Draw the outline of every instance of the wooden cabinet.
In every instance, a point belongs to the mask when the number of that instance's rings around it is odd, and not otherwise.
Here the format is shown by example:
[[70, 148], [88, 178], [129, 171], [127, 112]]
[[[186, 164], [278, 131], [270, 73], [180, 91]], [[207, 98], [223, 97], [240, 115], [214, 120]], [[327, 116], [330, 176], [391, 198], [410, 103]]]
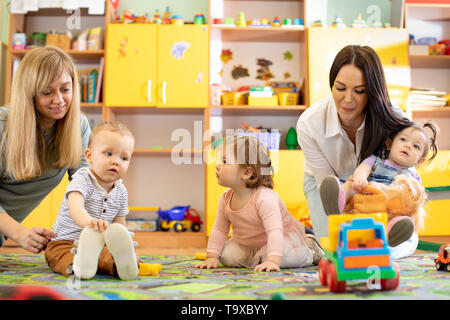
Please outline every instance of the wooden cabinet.
[[109, 24], [107, 27], [107, 47], [108, 53], [106, 57], [105, 80], [105, 106], [156, 106], [157, 64], [157, 25], [135, 24]]
[[175, 107], [208, 107], [208, 27], [204, 25], [188, 25], [190, 26], [134, 24], [109, 24], [108, 29], [108, 35], [107, 46], [110, 53], [107, 57], [106, 69], [105, 102], [106, 106], [127, 106], [134, 107], [138, 106]]
[[[433, 4], [431, 0], [423, 3], [405, 3], [405, 27], [408, 33], [414, 35], [415, 40], [425, 37], [434, 37], [438, 41], [446, 39], [450, 39], [450, 4], [439, 3]], [[411, 87], [416, 88], [431, 88], [435, 90], [450, 93], [450, 55], [435, 56], [429, 55], [409, 55], [411, 70]], [[448, 138], [450, 134], [450, 108], [446, 107], [433, 107], [425, 106], [412, 108], [411, 113], [413, 119], [419, 122], [424, 122], [432, 119], [437, 123], [441, 130], [437, 140], [439, 149], [450, 149], [450, 141]]]

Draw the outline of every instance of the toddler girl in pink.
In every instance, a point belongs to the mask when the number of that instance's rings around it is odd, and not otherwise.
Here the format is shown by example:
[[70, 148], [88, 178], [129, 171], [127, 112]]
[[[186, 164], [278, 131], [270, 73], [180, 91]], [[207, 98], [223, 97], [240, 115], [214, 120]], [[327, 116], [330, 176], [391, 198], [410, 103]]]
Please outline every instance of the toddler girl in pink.
[[[245, 267], [252, 268], [256, 271], [280, 271], [280, 268], [294, 268], [317, 264], [323, 253], [312, 235], [305, 234], [305, 227], [291, 215], [277, 193], [273, 189], [273, 170], [267, 147], [254, 136], [227, 137], [228, 143], [224, 144], [225, 152], [222, 152], [221, 163], [216, 166], [216, 173], [219, 184], [229, 188], [222, 195], [219, 201], [217, 216], [210, 235], [207, 248], [207, 259], [195, 268], [218, 268], [219, 262], [228, 267]], [[232, 235], [228, 240], [230, 226]]]

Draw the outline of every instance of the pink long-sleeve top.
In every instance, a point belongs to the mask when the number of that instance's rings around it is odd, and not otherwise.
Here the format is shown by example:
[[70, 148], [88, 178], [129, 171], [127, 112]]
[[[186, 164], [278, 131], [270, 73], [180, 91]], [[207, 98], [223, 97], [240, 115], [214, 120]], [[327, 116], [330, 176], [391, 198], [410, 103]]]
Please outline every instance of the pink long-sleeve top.
[[226, 190], [221, 196], [219, 200], [217, 216], [211, 232], [208, 243], [207, 252], [215, 253], [220, 256], [222, 250], [230, 229], [230, 225], [232, 225], [232, 236], [235, 241], [244, 246], [252, 248], [260, 248], [267, 245], [267, 256], [275, 255], [278, 256], [283, 256], [283, 235], [295, 226], [295, 229], [300, 225], [289, 212], [277, 193], [271, 189], [263, 186], [261, 186], [253, 190], [249, 201], [244, 207], [238, 210], [234, 210], [229, 206], [234, 193], [232, 189]]

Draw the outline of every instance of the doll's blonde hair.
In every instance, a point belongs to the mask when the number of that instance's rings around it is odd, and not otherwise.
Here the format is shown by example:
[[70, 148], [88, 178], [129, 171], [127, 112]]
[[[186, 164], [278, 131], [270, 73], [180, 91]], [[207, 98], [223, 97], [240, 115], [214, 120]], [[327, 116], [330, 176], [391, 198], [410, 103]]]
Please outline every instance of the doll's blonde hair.
[[428, 197], [425, 188], [414, 178], [405, 174], [401, 174], [396, 176], [395, 180], [387, 188], [386, 196], [389, 197], [389, 190], [399, 191], [403, 209], [398, 212], [388, 212], [388, 216], [389, 220], [400, 215], [407, 215], [411, 217], [414, 222], [416, 231], [424, 228], [424, 223], [426, 212], [424, 207], [428, 199]]
[[[82, 147], [80, 121], [79, 85], [75, 66], [69, 55], [60, 49], [50, 46], [43, 48], [37, 48], [26, 54], [22, 60], [12, 82], [9, 110], [0, 146], [0, 151], [3, 158], [1, 165], [8, 175], [17, 180], [26, 180], [39, 176], [47, 169], [52, 166], [60, 169], [65, 168], [74, 168], [79, 165], [82, 155]], [[59, 78], [64, 71], [68, 73], [72, 79], [72, 100], [65, 116], [56, 122], [56, 131], [54, 145], [55, 163], [47, 163], [51, 151], [46, 145], [42, 131], [39, 125], [39, 114], [35, 105], [36, 96], [44, 91], [52, 82]]]
[[233, 157], [237, 164], [244, 168], [250, 168], [252, 171], [252, 175], [246, 182], [246, 188], [256, 188], [261, 185], [272, 189], [274, 185], [273, 178], [274, 171], [271, 163], [270, 154], [267, 146], [263, 143], [255, 136], [228, 136], [225, 138], [226, 142], [224, 145], [225, 149], [221, 151], [227, 153], [232, 152]]

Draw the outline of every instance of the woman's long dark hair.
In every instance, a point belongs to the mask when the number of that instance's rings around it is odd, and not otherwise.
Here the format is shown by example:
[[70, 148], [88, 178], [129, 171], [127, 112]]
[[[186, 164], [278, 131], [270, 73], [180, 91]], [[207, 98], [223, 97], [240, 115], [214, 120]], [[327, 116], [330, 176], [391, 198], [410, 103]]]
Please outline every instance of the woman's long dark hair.
[[363, 72], [366, 83], [367, 103], [365, 109], [365, 126], [363, 139], [360, 153], [358, 159], [359, 164], [366, 158], [372, 154], [382, 157], [386, 156], [383, 151], [383, 147], [391, 132], [397, 132], [410, 122], [407, 118], [403, 118], [393, 110], [389, 97], [386, 85], [385, 77], [381, 62], [376, 52], [370, 46], [348, 45], [339, 51], [332, 65], [329, 76], [330, 88], [332, 88], [336, 77], [342, 67], [349, 64], [354, 65]]

